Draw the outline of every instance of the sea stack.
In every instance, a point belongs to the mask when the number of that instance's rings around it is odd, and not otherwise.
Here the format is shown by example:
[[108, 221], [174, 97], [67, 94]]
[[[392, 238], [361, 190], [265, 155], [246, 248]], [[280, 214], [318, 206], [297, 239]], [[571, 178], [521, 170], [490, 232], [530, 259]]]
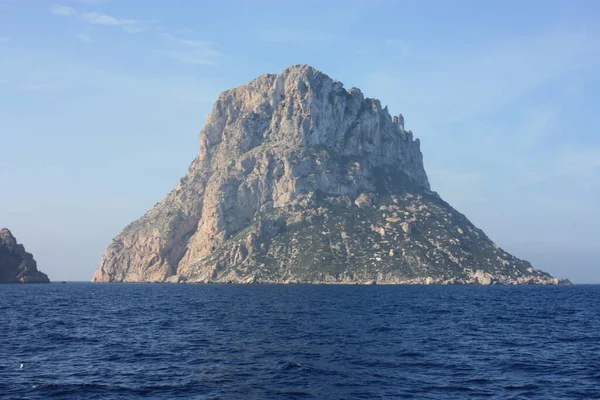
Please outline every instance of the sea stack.
[[37, 270], [37, 264], [32, 255], [26, 251], [23, 245], [17, 243], [16, 239], [8, 229], [4, 228], [0, 230], [0, 283], [51, 283], [47, 275]]
[[126, 226], [108, 247], [93, 278], [95, 282], [296, 283], [456, 284], [559, 284], [559, 280], [504, 251], [430, 188], [419, 143], [410, 130], [405, 130], [402, 115], [392, 117], [377, 99], [366, 98], [358, 88], [345, 89], [342, 83], [307, 65], [294, 65], [277, 74], [263, 74], [246, 85], [223, 92], [218, 98], [200, 134], [200, 149], [187, 174], [165, 198], [138, 220]]

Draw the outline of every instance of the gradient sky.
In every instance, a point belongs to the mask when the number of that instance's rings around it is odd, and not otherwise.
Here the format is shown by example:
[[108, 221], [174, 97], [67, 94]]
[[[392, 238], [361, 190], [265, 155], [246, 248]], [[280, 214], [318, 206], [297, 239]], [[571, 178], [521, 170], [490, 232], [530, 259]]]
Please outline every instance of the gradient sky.
[[600, 283], [600, 136], [598, 130], [600, 97], [600, 0], [492, 1], [239, 1], [63, 0], [51, 1], [0, 0], [0, 226], [6, 226], [35, 255], [39, 268], [55, 280], [90, 280], [106, 246], [119, 231], [164, 197], [176, 185], [199, 150], [197, 136], [218, 94], [266, 72], [279, 72], [290, 64], [306, 63], [388, 105], [392, 114], [404, 113], [407, 128], [421, 139], [425, 165], [433, 188], [503, 248], [553, 274], [580, 283]]

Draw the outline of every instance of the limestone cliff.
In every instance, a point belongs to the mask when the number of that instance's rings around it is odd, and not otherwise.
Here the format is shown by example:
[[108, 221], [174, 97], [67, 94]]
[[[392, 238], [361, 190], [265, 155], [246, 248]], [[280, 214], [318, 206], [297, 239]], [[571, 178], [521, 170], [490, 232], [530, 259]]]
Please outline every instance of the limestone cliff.
[[485, 234], [431, 191], [423, 165], [419, 142], [405, 126], [402, 115], [392, 117], [378, 100], [367, 98], [356, 87], [346, 90], [341, 83], [309, 66], [297, 65], [288, 68], [281, 73], [262, 75], [246, 85], [223, 92], [219, 97], [200, 135], [200, 151], [186, 175], [171, 193], [141, 218], [127, 226], [109, 245], [93, 278], [97, 282], [145, 281], [194, 282], [485, 283], [558, 283], [554, 278], [505, 252], [489, 240]]
[[4, 228], [0, 230], [0, 283], [50, 283], [47, 275], [37, 270], [37, 266], [36, 262], [31, 254], [25, 251], [23, 245], [17, 243], [16, 239], [8, 229]]

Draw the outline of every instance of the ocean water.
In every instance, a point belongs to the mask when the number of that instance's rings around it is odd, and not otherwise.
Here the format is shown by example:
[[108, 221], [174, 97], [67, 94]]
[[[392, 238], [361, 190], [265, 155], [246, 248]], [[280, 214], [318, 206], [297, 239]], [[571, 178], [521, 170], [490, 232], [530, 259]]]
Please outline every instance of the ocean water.
[[202, 285], [69, 283], [44, 285], [0, 285], [0, 398], [5, 399], [163, 399], [375, 399], [398, 398], [433, 399], [491, 398], [496, 399], [600, 399], [600, 286], [543, 287], [417, 286]]

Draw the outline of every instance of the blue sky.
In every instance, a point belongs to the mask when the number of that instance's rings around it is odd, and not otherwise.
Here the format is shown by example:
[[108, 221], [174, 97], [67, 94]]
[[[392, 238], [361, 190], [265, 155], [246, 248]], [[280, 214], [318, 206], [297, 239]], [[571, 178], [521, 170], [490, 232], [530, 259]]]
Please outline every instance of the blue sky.
[[174, 187], [198, 152], [198, 134], [218, 94], [266, 72], [279, 72], [290, 64], [306, 63], [388, 105], [391, 113], [404, 113], [407, 128], [421, 139], [426, 169], [434, 190], [486, 232], [496, 243], [539, 268], [580, 283], [600, 283], [600, 207], [600, 138], [597, 119], [600, 114], [600, 1], [492, 1], [240, 1], [64, 0], [51, 1], [0, 0], [0, 224], [12, 230], [53, 280], [89, 280], [111, 238], [157, 202]]

